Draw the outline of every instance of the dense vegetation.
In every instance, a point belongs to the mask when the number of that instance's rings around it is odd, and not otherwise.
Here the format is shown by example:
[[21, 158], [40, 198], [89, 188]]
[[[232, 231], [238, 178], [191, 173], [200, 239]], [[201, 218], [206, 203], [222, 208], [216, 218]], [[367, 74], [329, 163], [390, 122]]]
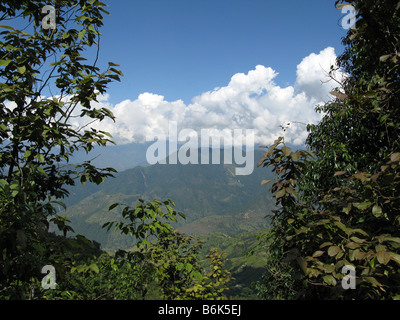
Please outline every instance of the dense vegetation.
[[[108, 206], [108, 210], [120, 213], [115, 222], [104, 222], [103, 229], [133, 238], [131, 248], [110, 253], [101, 250], [99, 244], [81, 235], [68, 237], [72, 230], [67, 216], [61, 216], [63, 200], [76, 183], [84, 184], [89, 181], [98, 185], [116, 172], [113, 168], [99, 169], [88, 160], [78, 164], [71, 163], [75, 152], [89, 152], [96, 146], [104, 146], [112, 142], [110, 134], [85, 126], [76, 129], [69, 124], [72, 116], [98, 121], [114, 117], [110, 110], [93, 108], [93, 104], [111, 81], [118, 81], [123, 74], [112, 61], [104, 72], [97, 66], [100, 32], [106, 5], [96, 0], [64, 0], [56, 2], [57, 29], [46, 29], [41, 26], [45, 1], [24, 1], [15, 2], [1, 1], [0, 78], [0, 299], [222, 299], [230, 297], [247, 298], [278, 299], [398, 299], [400, 279], [400, 113], [399, 109], [400, 19], [400, 3], [393, 1], [356, 0], [351, 3], [357, 10], [357, 26], [342, 40], [347, 49], [338, 59], [338, 67], [348, 75], [333, 93], [335, 99], [315, 109], [324, 115], [320, 124], [308, 126], [307, 150], [294, 151], [280, 137], [267, 151], [258, 164], [275, 174], [274, 179], [265, 179], [261, 185], [271, 184], [276, 206], [271, 227], [261, 235], [246, 233], [234, 236], [221, 233], [210, 233], [198, 238], [179, 232], [173, 226], [183, 214], [177, 211], [172, 200], [137, 201], [126, 206], [116, 203]], [[345, 289], [341, 283], [351, 280], [343, 270], [345, 266], [354, 268], [356, 274], [355, 289]], [[47, 290], [46, 286], [55, 284], [41, 272], [44, 266], [53, 266], [56, 277], [55, 289]], [[265, 271], [257, 284], [257, 291], [242, 286], [256, 281], [263, 266]], [[95, 52], [92, 64], [81, 55], [90, 47]], [[23, 31], [2, 23], [9, 20], [24, 24]], [[335, 3], [339, 8], [351, 2], [342, 0]], [[49, 232], [53, 228], [59, 229], [59, 235]], [[51, 93], [51, 98], [44, 98], [45, 93]], [[214, 248], [214, 244], [228, 255]]]
[[[1, 91], [0, 158], [0, 299], [141, 299], [146, 296], [150, 284], [156, 282], [159, 296], [166, 298], [221, 298], [230, 277], [223, 264], [221, 254], [212, 249], [207, 256], [209, 264], [204, 264], [197, 255], [201, 247], [195, 240], [174, 230], [168, 221], [176, 221], [177, 212], [171, 208], [172, 201], [139, 202], [134, 209], [125, 206], [121, 213], [126, 222], [117, 221], [115, 229], [136, 238], [136, 249], [129, 252], [120, 250], [113, 255], [100, 251], [97, 244], [80, 235], [68, 239], [66, 234], [72, 230], [66, 217], [59, 215], [60, 201], [69, 194], [65, 187], [88, 181], [99, 184], [116, 171], [112, 168], [98, 169], [88, 161], [75, 165], [69, 162], [75, 152], [81, 150], [90, 152], [95, 145], [104, 146], [111, 142], [109, 134], [86, 125], [76, 128], [70, 125], [71, 117], [85, 117], [89, 122], [115, 118], [110, 110], [93, 108], [99, 94], [104, 94], [108, 84], [123, 75], [117, 64], [110, 62], [106, 71], [101, 71], [97, 65], [102, 14], [107, 14], [104, 3], [93, 0], [66, 0], [56, 2], [54, 14], [57, 27], [44, 28], [42, 9], [48, 4], [44, 1], [0, 2], [1, 22], [7, 21], [7, 25], [1, 25], [0, 62]], [[96, 53], [91, 64], [82, 54], [92, 46]], [[62, 233], [62, 237], [49, 233], [50, 225], [55, 225]], [[41, 272], [46, 265], [54, 267], [46, 277]], [[17, 24], [24, 24], [23, 31], [10, 25], [10, 20]], [[47, 286], [54, 287], [52, 275], [56, 276], [55, 290], [46, 291]], [[148, 242], [147, 236], [152, 237], [153, 243]], [[42, 97], [50, 92], [51, 98]]]
[[[400, 4], [396, 1], [381, 1], [359, 0], [350, 2], [357, 10], [357, 24], [343, 40], [347, 50], [338, 58], [339, 68], [349, 76], [333, 93], [335, 100], [316, 108], [325, 115], [319, 124], [308, 127], [309, 135], [307, 140], [308, 150], [294, 152], [284, 145], [284, 139], [279, 139], [268, 150], [259, 165], [272, 167], [276, 174], [276, 179], [264, 181], [264, 185], [273, 182], [272, 188], [278, 208], [275, 213], [272, 231], [263, 240], [269, 244], [269, 255], [268, 270], [259, 286], [260, 294], [267, 299], [400, 299], [399, 283], [400, 279], [400, 213], [399, 209], [400, 201], [400, 118], [399, 100], [400, 44], [398, 36], [400, 25]], [[343, 266], [351, 266], [355, 272], [355, 289], [344, 290], [342, 282], [351, 281], [343, 271]], [[349, 4], [350, 1], [335, 1], [338, 7]]]

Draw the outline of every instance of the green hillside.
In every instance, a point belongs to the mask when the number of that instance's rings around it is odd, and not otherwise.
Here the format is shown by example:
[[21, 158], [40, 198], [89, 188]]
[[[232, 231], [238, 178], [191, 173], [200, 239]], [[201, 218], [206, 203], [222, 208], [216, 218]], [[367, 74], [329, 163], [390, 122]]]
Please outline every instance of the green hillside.
[[265, 248], [259, 247], [257, 237], [261, 233], [266, 231], [261, 231], [245, 232], [231, 236], [227, 234], [218, 232], [210, 234], [200, 235], [199, 237], [204, 243], [203, 252], [208, 252], [213, 248], [217, 248], [226, 255], [225, 262], [226, 267], [232, 275], [234, 279], [229, 285], [228, 295], [235, 299], [257, 299], [255, 287], [255, 283], [260, 280], [262, 275], [265, 271], [266, 257], [266, 252]]
[[[264, 217], [272, 207], [271, 196], [267, 189], [260, 187], [261, 180], [265, 178], [266, 171], [256, 167], [254, 171], [250, 176], [235, 176], [235, 165], [180, 165], [161, 165], [157, 164], [149, 167], [138, 167], [118, 173], [115, 178], [107, 180], [99, 186], [88, 185], [85, 194], [81, 192], [82, 187], [78, 186], [71, 189], [71, 199], [67, 200], [68, 208], [65, 214], [72, 222], [72, 226], [76, 233], [82, 234], [100, 243], [104, 249], [111, 250], [119, 248], [129, 248], [132, 244], [131, 239], [117, 235], [112, 232], [107, 233], [101, 227], [104, 222], [118, 220], [120, 216], [118, 208], [108, 212], [109, 205], [117, 202], [123, 204], [133, 206], [139, 198], [147, 200], [160, 199], [173, 199], [177, 210], [183, 212], [186, 216], [186, 220], [179, 223], [175, 226], [189, 234], [202, 234], [216, 232], [220, 232], [233, 235], [243, 232], [258, 230], [265, 227], [267, 222]], [[255, 161], [260, 158], [261, 152], [256, 150]]]

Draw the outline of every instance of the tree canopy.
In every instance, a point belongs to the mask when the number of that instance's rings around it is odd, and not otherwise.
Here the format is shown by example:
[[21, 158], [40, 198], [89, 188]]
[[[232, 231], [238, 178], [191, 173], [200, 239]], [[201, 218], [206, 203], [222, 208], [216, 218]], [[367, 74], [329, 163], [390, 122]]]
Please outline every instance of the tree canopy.
[[[272, 167], [276, 173], [276, 180], [264, 183], [273, 182], [272, 190], [279, 208], [275, 213], [273, 230], [265, 240], [269, 243], [270, 259], [268, 270], [260, 287], [260, 292], [265, 298], [360, 299], [399, 299], [399, 275], [400, 254], [399, 211], [400, 115], [398, 106], [399, 92], [399, 50], [400, 2], [387, 0], [383, 1], [358, 0], [354, 1], [335, 1], [338, 8], [351, 4], [357, 11], [356, 28], [350, 30], [344, 39], [345, 51], [337, 60], [339, 68], [348, 75], [332, 94], [336, 98], [315, 110], [324, 114], [319, 124], [308, 126], [307, 151], [294, 152], [285, 146], [279, 147], [285, 141], [281, 139], [271, 146], [259, 164]], [[348, 280], [346, 273], [342, 272], [344, 266], [354, 268], [356, 276], [356, 290], [346, 290], [341, 283]]]

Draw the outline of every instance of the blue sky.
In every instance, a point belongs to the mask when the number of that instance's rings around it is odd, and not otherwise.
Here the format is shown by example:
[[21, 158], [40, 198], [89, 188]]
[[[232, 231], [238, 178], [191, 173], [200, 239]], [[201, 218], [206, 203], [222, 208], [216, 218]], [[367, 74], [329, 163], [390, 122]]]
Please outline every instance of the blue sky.
[[125, 99], [136, 99], [140, 93], [149, 92], [162, 95], [169, 101], [180, 99], [189, 104], [193, 97], [209, 90], [228, 84], [232, 76], [237, 73], [246, 73], [258, 65], [270, 67], [278, 72], [275, 82], [280, 85], [294, 84], [296, 77], [296, 67], [304, 57], [313, 52], [317, 53], [329, 46], [334, 47], [337, 55], [343, 51], [341, 39], [347, 32], [338, 23], [343, 14], [334, 7], [334, 0], [290, 0], [280, 1], [258, 0], [115, 0], [110, 2], [108, 10], [112, 14], [105, 19], [101, 44], [101, 58], [104, 62], [109, 61], [119, 63], [125, 76], [121, 83], [111, 85], [109, 101], [115, 104]]
[[[327, 77], [330, 67], [343, 51], [342, 39], [348, 31], [341, 27], [341, 20], [345, 15], [334, 7], [335, 0], [276, 1], [260, 0], [119, 0], [110, 2], [108, 9], [111, 15], [105, 18], [101, 41], [100, 64], [106, 68], [108, 60], [119, 64], [124, 76], [121, 83], [113, 83], [99, 104], [112, 110], [117, 118], [117, 123], [103, 122], [98, 127], [111, 133], [118, 144], [147, 142], [168, 131], [168, 123], [174, 121], [178, 123], [178, 130], [188, 128], [197, 132], [203, 129], [255, 129], [256, 143], [269, 144], [282, 134], [282, 125], [290, 123], [290, 129], [284, 134], [288, 143], [303, 144], [307, 135], [305, 124], [318, 122], [322, 116], [315, 113], [315, 106], [331, 99], [329, 92], [338, 84]], [[343, 74], [334, 75], [336, 80], [341, 80]]]
[[[344, 77], [340, 71], [334, 74], [335, 81], [329, 78], [328, 72], [344, 49], [341, 42], [347, 31], [341, 26], [341, 20], [345, 15], [334, 7], [335, 0], [287, 0], [281, 1], [253, 0], [108, 0], [110, 16], [105, 17], [100, 46], [99, 67], [106, 69], [109, 61], [119, 64], [124, 76], [121, 81], [110, 84], [106, 95], [99, 97], [99, 103], [93, 107], [107, 107], [116, 115], [116, 122], [104, 121], [91, 126], [111, 133], [118, 144], [151, 142], [158, 136], [167, 134], [170, 122], [176, 122], [178, 131], [188, 129], [198, 133], [204, 129], [217, 129], [222, 136], [229, 135], [233, 129], [255, 130], [256, 144], [271, 144], [278, 136], [285, 135], [286, 142], [301, 145], [307, 137], [306, 124], [318, 122], [322, 116], [314, 111], [316, 106], [329, 101], [332, 97], [329, 93]], [[72, 124], [79, 128], [87, 124], [89, 119], [80, 119], [78, 110]], [[289, 124], [288, 130], [284, 133], [281, 127]]]

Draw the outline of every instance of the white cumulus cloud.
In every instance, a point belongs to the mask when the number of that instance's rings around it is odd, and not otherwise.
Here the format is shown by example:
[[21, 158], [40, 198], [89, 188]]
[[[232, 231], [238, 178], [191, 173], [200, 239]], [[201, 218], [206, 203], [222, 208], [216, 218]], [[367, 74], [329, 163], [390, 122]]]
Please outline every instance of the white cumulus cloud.
[[[126, 100], [112, 106], [107, 101], [107, 95], [98, 103], [108, 108], [116, 115], [116, 123], [108, 120], [95, 124], [96, 128], [110, 132], [117, 143], [145, 142], [147, 137], [155, 137], [161, 134], [168, 134], [168, 127], [169, 121], [176, 121], [178, 125], [178, 130], [187, 129], [198, 131], [205, 129], [231, 130], [236, 129], [255, 129], [255, 144], [270, 144], [275, 139], [283, 134], [281, 127], [291, 123], [290, 128], [285, 133], [285, 141], [297, 144], [303, 144], [307, 135], [305, 124], [318, 122], [321, 116], [314, 111], [315, 106], [330, 100], [329, 92], [338, 85], [335, 81], [331, 80], [328, 75], [331, 65], [335, 64], [336, 56], [334, 48], [329, 47], [318, 53], [313, 53], [306, 57], [299, 63], [296, 73], [296, 81], [293, 86], [281, 87], [274, 82], [279, 73], [269, 67], [258, 65], [246, 74], [240, 73], [233, 75], [230, 82], [225, 86], [216, 88], [193, 98], [187, 106], [182, 100], [172, 101], [167, 101], [164, 96], [153, 93], [142, 93], [134, 100]], [[338, 71], [338, 79], [342, 76]]]

